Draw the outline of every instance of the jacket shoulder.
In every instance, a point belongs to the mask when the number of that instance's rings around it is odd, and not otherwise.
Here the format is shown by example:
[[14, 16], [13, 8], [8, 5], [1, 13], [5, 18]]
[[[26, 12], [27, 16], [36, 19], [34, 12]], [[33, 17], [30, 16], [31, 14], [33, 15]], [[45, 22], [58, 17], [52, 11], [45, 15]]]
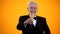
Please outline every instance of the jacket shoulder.
[[22, 19], [29, 17], [28, 15], [22, 15], [24, 16], [20, 16], [19, 19], [21, 19], [24, 18]]
[[29, 15], [22, 15], [24, 16], [19, 16], [22, 17], [27, 17]]

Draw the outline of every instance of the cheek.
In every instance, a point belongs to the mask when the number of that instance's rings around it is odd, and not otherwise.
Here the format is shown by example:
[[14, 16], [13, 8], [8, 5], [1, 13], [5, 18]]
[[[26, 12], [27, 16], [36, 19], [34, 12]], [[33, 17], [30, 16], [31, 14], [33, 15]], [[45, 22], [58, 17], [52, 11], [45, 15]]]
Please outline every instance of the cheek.
[[34, 9], [37, 11], [39, 9]]
[[29, 11], [30, 11], [29, 7], [28, 10]]
[[37, 8], [36, 11], [38, 10]]

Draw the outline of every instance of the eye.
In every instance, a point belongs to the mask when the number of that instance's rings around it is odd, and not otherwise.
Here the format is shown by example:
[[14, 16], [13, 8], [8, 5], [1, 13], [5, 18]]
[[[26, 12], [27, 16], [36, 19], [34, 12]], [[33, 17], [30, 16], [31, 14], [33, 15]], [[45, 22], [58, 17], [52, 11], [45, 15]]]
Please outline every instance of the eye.
[[36, 7], [33, 8], [36, 9]]
[[33, 7], [30, 8], [33, 9]]
[[36, 7], [29, 7], [32, 9], [36, 9]]

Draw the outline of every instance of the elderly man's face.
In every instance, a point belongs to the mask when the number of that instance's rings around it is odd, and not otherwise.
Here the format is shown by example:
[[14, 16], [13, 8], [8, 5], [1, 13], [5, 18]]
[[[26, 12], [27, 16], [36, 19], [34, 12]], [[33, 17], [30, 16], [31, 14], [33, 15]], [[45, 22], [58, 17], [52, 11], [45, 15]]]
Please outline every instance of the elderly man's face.
[[28, 6], [28, 11], [31, 13], [36, 13], [36, 12], [38, 8], [36, 3], [30, 3]]

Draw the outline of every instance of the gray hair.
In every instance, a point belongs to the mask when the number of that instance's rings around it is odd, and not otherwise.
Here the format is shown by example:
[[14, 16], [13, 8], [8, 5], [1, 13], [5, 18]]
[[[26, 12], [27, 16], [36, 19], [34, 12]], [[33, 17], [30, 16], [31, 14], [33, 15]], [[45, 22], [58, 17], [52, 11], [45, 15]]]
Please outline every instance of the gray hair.
[[37, 2], [33, 1], [29, 1], [27, 6], [31, 5], [29, 4], [33, 4], [37, 5], [38, 8], [38, 6]]

